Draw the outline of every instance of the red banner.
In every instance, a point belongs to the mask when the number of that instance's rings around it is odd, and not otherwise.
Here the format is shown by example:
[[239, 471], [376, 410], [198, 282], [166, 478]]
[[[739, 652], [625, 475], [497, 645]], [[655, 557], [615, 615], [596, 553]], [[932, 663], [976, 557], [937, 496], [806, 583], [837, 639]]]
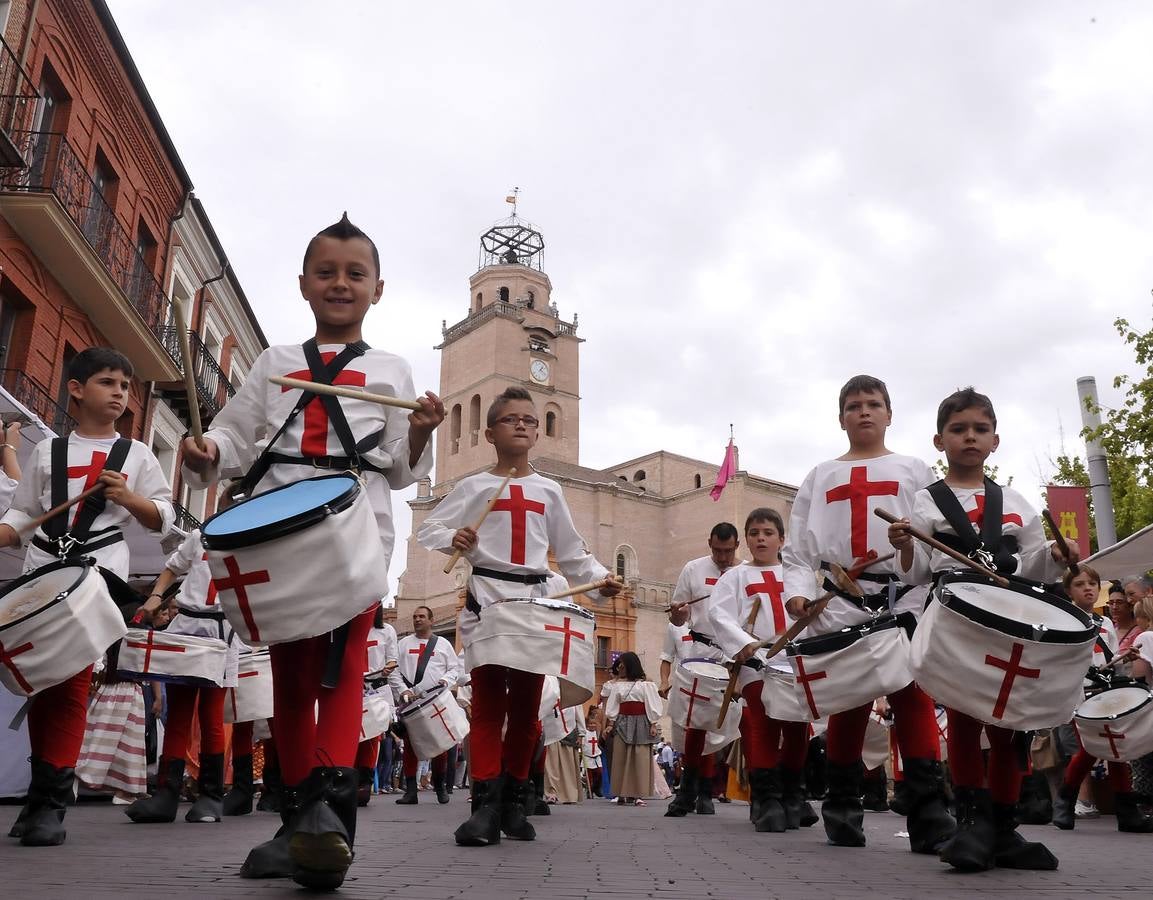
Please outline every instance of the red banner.
[[1046, 487], [1048, 508], [1059, 529], [1069, 544], [1077, 544], [1082, 560], [1090, 555], [1090, 536], [1087, 488], [1050, 485]]

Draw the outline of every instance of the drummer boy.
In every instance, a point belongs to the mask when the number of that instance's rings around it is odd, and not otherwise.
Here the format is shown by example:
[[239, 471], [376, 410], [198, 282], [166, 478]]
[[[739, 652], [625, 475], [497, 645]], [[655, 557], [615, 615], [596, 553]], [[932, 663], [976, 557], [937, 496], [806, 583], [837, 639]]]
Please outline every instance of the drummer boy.
[[[485, 437], [497, 454], [495, 467], [459, 481], [420, 528], [417, 537], [422, 546], [447, 553], [460, 549], [472, 565], [467, 604], [461, 615], [461, 630], [465, 651], [483, 608], [507, 598], [546, 596], [546, 583], [550, 577], [549, 552], [551, 548], [560, 571], [571, 581], [581, 583], [603, 582], [599, 594], [611, 598], [621, 587], [590, 553], [575, 527], [560, 485], [532, 470], [527, 457], [539, 438], [539, 418], [531, 395], [525, 388], [509, 387], [493, 401], [487, 413]], [[538, 710], [545, 676], [522, 671], [512, 662], [507, 666], [487, 665], [472, 669], [471, 761], [473, 782], [473, 815], [455, 831], [458, 844], [475, 847], [499, 843], [501, 832], [513, 839], [532, 840], [536, 832], [524, 816], [524, 805], [533, 795], [530, 766], [538, 735]], [[477, 531], [473, 527], [499, 489], [500, 495]], [[501, 738], [507, 715], [507, 732]]]
[[[243, 489], [257, 493], [330, 471], [358, 470], [377, 522], [386, 560], [391, 557], [394, 539], [390, 491], [411, 485], [432, 470], [432, 433], [444, 418], [444, 404], [432, 392], [415, 399], [410, 364], [399, 356], [369, 347], [362, 339], [363, 318], [382, 296], [379, 253], [373, 241], [345, 217], [312, 237], [305, 251], [299, 289], [315, 317], [315, 334], [302, 345], [271, 346], [257, 358], [243, 386], [214, 419], [201, 449], [192, 437], [183, 442], [185, 471], [194, 485], [242, 475], [251, 457], [261, 453]], [[355, 765], [361, 719], [362, 681], [368, 632], [375, 614], [370, 607], [331, 634], [344, 637], [344, 648], [327, 634], [270, 647], [276, 712], [276, 742], [284, 784], [283, 826], [274, 839], [252, 850], [241, 871], [243, 877], [291, 877], [311, 888], [338, 888], [351, 861], [358, 780]], [[420, 408], [407, 416], [397, 408], [364, 401], [315, 396], [293, 417], [301, 392], [270, 384], [271, 375], [359, 386], [372, 393], [418, 402]], [[308, 560], [286, 560], [282, 578], [306, 575]], [[301, 595], [301, 604], [324, 603], [325, 596]], [[336, 686], [320, 685], [326, 673]]]
[[[123, 582], [130, 572], [129, 548], [121, 531], [133, 518], [150, 531], [166, 535], [174, 520], [170, 487], [160, 465], [145, 443], [120, 437], [115, 426], [125, 409], [134, 367], [126, 357], [111, 348], [98, 347], [81, 350], [67, 366], [67, 388], [74, 405], [76, 426], [67, 438], [45, 439], [34, 448], [11, 506], [0, 521], [0, 546], [14, 547], [31, 538], [25, 557], [25, 573], [63, 558], [88, 557]], [[28, 847], [61, 844], [66, 836], [62, 821], [73, 791], [74, 771], [85, 731], [89, 688], [93, 666], [89, 665], [67, 680], [33, 695], [28, 713], [32, 774], [28, 803], [10, 834]], [[63, 500], [74, 498], [93, 485], [103, 489], [33, 530], [34, 521]]]
[[[999, 446], [996, 415], [990, 399], [969, 386], [946, 397], [940, 404], [933, 443], [936, 450], [944, 453], [948, 466], [945, 478], [917, 492], [910, 516], [889, 527], [889, 541], [898, 552], [901, 572], [910, 583], [924, 583], [958, 565], [951, 558], [914, 541], [909, 532], [909, 524], [968, 555], [976, 555], [996, 571], [1044, 582], [1059, 579], [1067, 561], [1055, 542], [1047, 541], [1038, 514], [1016, 490], [996, 484], [984, 474], [987, 459]], [[984, 724], [954, 709], [948, 709], [948, 757], [957, 799], [959, 828], [955, 838], [942, 848], [941, 859], [961, 871], [978, 871], [996, 867], [1055, 870], [1058, 861], [1042, 844], [1029, 842], [1017, 833], [1015, 813], [1022, 778], [1012, 730]], [[987, 773], [980, 744], [982, 727], [990, 742]]]

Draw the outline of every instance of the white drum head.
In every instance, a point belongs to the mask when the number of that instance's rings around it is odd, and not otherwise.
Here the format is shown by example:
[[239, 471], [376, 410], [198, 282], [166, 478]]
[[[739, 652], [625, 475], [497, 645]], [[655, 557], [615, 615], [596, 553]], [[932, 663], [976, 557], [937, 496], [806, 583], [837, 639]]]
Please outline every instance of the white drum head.
[[11, 591], [0, 599], [0, 626], [17, 621], [42, 609], [62, 594], [66, 594], [78, 584], [87, 570], [81, 566], [67, 566], [34, 578]]
[[681, 667], [696, 676], [710, 678], [726, 682], [730, 676], [729, 670], [723, 666], [716, 663], [699, 660], [691, 660], [683, 662]]
[[1034, 626], [1042, 626], [1050, 630], [1080, 632], [1085, 631], [1085, 625], [1073, 615], [1046, 601], [1039, 596], [1035, 597], [1020, 591], [1011, 590], [991, 585], [959, 581], [945, 584], [945, 590], [965, 602], [999, 616]]
[[1139, 707], [1150, 700], [1152, 695], [1149, 690], [1138, 687], [1120, 687], [1107, 690], [1084, 701], [1077, 709], [1077, 717], [1092, 719], [1108, 719], [1123, 715]]

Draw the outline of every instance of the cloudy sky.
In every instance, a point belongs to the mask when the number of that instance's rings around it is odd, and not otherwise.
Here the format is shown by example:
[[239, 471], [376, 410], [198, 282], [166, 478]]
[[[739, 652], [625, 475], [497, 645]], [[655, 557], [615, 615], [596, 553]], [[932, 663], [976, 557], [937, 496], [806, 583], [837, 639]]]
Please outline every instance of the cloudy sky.
[[660, 448], [719, 463], [733, 422], [744, 469], [796, 484], [814, 463], [844, 450], [836, 418], [836, 390], [853, 373], [870, 372], [888, 381], [896, 407], [890, 447], [932, 460], [935, 404], [954, 388], [971, 383], [992, 396], [1000, 417], [1000, 471], [1035, 500], [1061, 446], [1081, 452], [1075, 378], [1096, 374], [1105, 404], [1117, 401], [1111, 378], [1133, 364], [1110, 324], [1119, 315], [1149, 326], [1153, 190], [1148, 149], [1153, 143], [1153, 8], [1147, 2], [737, 2], [425, 3], [202, 0], [181, 11], [146, 0], [110, 0], [110, 6], [271, 342], [299, 341], [309, 333], [310, 315], [294, 284], [306, 239], [345, 210], [381, 244], [386, 296], [369, 321], [366, 339], [410, 358], [419, 388], [437, 389], [440, 324], [465, 317], [479, 234], [509, 211], [502, 199], [513, 185], [521, 187], [521, 213], [542, 228], [547, 245], [545, 263], [563, 319], [579, 313], [582, 348], [582, 462], [599, 468]]

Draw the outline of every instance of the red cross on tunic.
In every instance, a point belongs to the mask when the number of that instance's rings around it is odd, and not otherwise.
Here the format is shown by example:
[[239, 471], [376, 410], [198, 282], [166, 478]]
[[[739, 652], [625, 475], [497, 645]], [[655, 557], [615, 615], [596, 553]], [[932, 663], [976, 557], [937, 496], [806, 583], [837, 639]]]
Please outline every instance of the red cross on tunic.
[[589, 756], [594, 760], [597, 755], [597, 750], [598, 742], [595, 734], [591, 734], [588, 740], [589, 745], [591, 749]]
[[814, 719], [820, 718], [820, 716], [810, 684], [811, 682], [827, 678], [827, 672], [823, 671], [810, 673], [805, 673], [803, 657], [795, 656], [796, 674], [795, 679], [797, 683], [801, 684], [804, 690], [809, 708]]
[[[210, 578], [205, 603], [206, 606], [212, 606], [216, 604], [217, 594], [217, 589], [215, 581]], [[207, 561], [207, 553], [205, 552], [202, 556], [202, 561]]]
[[1094, 646], [1094, 654], [1099, 654], [1104, 655], [1104, 650], [1103, 643], [1107, 643], [1107, 637], [1108, 631], [1104, 628], [1099, 628], [1099, 633], [1101, 637], [1101, 641], [1095, 641]]
[[564, 710], [560, 706], [559, 700], [557, 700], [554, 707], [559, 718], [566, 735], [572, 730], [568, 726]]
[[571, 617], [565, 616], [563, 627], [545, 624], [544, 629], [547, 632], [558, 632], [564, 634], [564, 641], [560, 671], [559, 675], [567, 675], [570, 656], [570, 649], [571, 639], [575, 637], [583, 641], [586, 637], [585, 633], [575, 631], [571, 629]]
[[[237, 699], [236, 701], [237, 692], [237, 688], [231, 688], [229, 692], [233, 715], [234, 722], [238, 718]], [[238, 673], [238, 678], [247, 678], [259, 676], [259, 671], [255, 671], [242, 672]]]
[[862, 558], [868, 555], [869, 498], [875, 496], [895, 496], [899, 494], [900, 483], [896, 481], [886, 481], [872, 482], [868, 481], [868, 467], [863, 465], [851, 467], [849, 482], [826, 491], [826, 500], [828, 504], [848, 500], [850, 505], [851, 551], [854, 558]]
[[704, 584], [707, 586], [713, 586], [717, 584], [719, 578], [707, 577], [704, 580]]
[[233, 590], [236, 594], [238, 603], [246, 626], [249, 632], [251, 640], [260, 641], [259, 629], [252, 615], [246, 588], [251, 585], [262, 584], [270, 582], [270, 576], [268, 570], [260, 570], [247, 573], [241, 573], [235, 556], [227, 556], [222, 560], [230, 576], [224, 579], [218, 578], [213, 580], [218, 591]]
[[1112, 732], [1110, 727], [1107, 723], [1104, 732], [1098, 733], [1098, 737], [1104, 737], [1108, 739], [1112, 755], [1116, 759], [1121, 759], [1117, 750], [1116, 741], [1125, 739], [1125, 734]]
[[[301, 453], [305, 456], [327, 456], [328, 452], [329, 418], [320, 397], [316, 396], [305, 407], [303, 413], [304, 428], [301, 443]], [[345, 368], [332, 381], [333, 385], [365, 387], [366, 383], [365, 373]], [[305, 370], [289, 373], [286, 377], [297, 379], [313, 380], [312, 372]], [[321, 354], [322, 360], [326, 366], [337, 355], [332, 350]], [[296, 389], [284, 387], [281, 392]]]
[[187, 648], [180, 646], [172, 646], [158, 645], [154, 643], [155, 631], [149, 630], [146, 642], [132, 641], [127, 641], [127, 646], [132, 648], [145, 650], [144, 660], [141, 672], [148, 674], [153, 650], [158, 651], [180, 653], [185, 653]]
[[427, 643], [421, 643], [415, 647], [411, 648], [407, 651], [410, 654], [416, 655], [418, 656], [424, 652]]
[[1020, 663], [1024, 649], [1023, 644], [1014, 642], [1009, 660], [1004, 660], [987, 653], [984, 664], [1005, 670], [1005, 674], [1002, 683], [992, 714], [995, 719], [1002, 718], [1015, 681], [1018, 675], [1026, 678], [1035, 679], [1039, 678], [1040, 669], [1032, 669], [1021, 667]]
[[[67, 479], [85, 478], [81, 492], [89, 489], [95, 485], [100, 475], [105, 469], [108, 453], [101, 451], [93, 451], [89, 464], [85, 466], [67, 466]], [[82, 509], [85, 504], [79, 503], [76, 508], [72, 521], [74, 527]]]
[[14, 657], [33, 649], [33, 643], [27, 642], [8, 651], [0, 641], [0, 662], [10, 671], [22, 690], [29, 694], [33, 694], [33, 688], [16, 665], [14, 661]]
[[[976, 507], [967, 513], [968, 520], [972, 523], [979, 529], [983, 526], [983, 522], [984, 510], [986, 499], [983, 493], [975, 496]], [[1012, 523], [1023, 528], [1023, 521], [1021, 515], [1014, 513], [1011, 513], [1002, 515], [1002, 525]]]
[[695, 701], [700, 700], [707, 704], [713, 701], [706, 695], [696, 693], [699, 683], [699, 679], [694, 677], [692, 686], [690, 690], [685, 690], [683, 687], [678, 689], [681, 693], [687, 695], [689, 699], [685, 723], [685, 728], [688, 729], [692, 728], [692, 718]]
[[786, 628], [787, 621], [782, 596], [784, 585], [772, 571], [762, 571], [763, 581], [758, 583], [751, 583], [746, 586], [746, 595], [751, 598], [758, 594], [767, 594], [770, 600], [773, 622], [773, 633], [778, 634]]
[[433, 702], [433, 712], [430, 717], [438, 719], [450, 737], [455, 741], [459, 740], [449, 726], [445, 718], [447, 707], [438, 706]]
[[523, 488], [518, 485], [509, 485], [509, 499], [500, 499], [492, 507], [492, 511], [506, 511], [510, 512], [511, 532], [510, 562], [515, 565], [524, 565], [526, 556], [527, 522], [527, 513], [531, 512], [544, 516], [546, 508], [544, 502], [525, 500]]

